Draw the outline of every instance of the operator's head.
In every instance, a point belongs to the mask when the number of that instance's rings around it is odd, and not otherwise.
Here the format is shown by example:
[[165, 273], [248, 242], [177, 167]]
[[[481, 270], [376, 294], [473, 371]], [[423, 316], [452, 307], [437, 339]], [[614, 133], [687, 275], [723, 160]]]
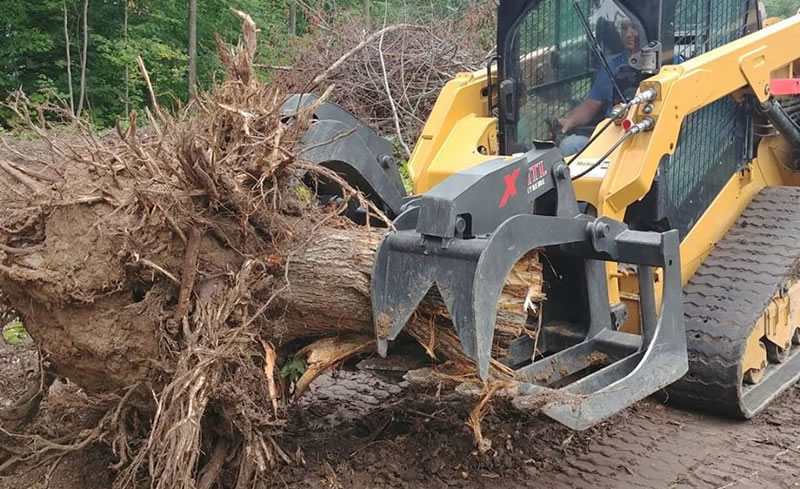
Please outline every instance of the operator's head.
[[621, 23], [621, 34], [623, 43], [626, 50], [630, 53], [634, 53], [640, 50], [639, 39], [639, 34], [633, 23], [629, 18], [624, 18]]

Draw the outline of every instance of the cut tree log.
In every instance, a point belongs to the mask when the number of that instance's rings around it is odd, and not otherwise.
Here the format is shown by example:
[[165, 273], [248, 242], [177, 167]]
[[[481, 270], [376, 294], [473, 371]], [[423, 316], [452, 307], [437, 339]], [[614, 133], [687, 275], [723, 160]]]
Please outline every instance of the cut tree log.
[[[90, 227], [114, 210], [103, 202], [58, 209], [43, 216], [48, 235], [42, 246], [14, 260], [12, 265], [0, 265], [0, 288], [7, 293], [9, 303], [23, 316], [25, 325], [57, 371], [88, 390], [96, 392], [125, 387], [140, 382], [152, 382], [159, 373], [157, 360], [163, 356], [165, 345], [159, 341], [160, 326], [174, 317], [165, 310], [167, 303], [180, 303], [180, 277], [183, 264], [180, 250], [186, 246], [175, 235], [167, 249], [136, 264], [108, 263], [108, 258], [120, 244], [113, 239], [101, 239]], [[288, 281], [262, 315], [265, 323], [262, 335], [278, 347], [296, 340], [356, 334], [373, 334], [370, 294], [370, 279], [375, 251], [385, 231], [347, 226], [343, 228], [321, 227], [307, 244], [296, 248], [286, 259]], [[533, 255], [520, 262], [509, 277], [500, 302], [496, 328], [496, 355], [501, 355], [509, 339], [526, 333], [527, 316], [522, 309], [529, 293], [535, 302], [541, 300], [541, 269], [537, 256]], [[406, 329], [432, 354], [436, 351], [451, 359], [460, 355], [460, 346], [443, 304], [437, 296], [429, 294]], [[218, 239], [210, 233], [201, 239], [200, 247], [206, 257], [214, 256], [213, 270], [236, 270], [241, 266], [235, 254], [221, 246]], [[102, 279], [106, 292], [90, 299], [68, 295], [57, 277], [66, 277], [69, 286]], [[205, 279], [195, 287], [199, 297], [213, 293], [218, 279]], [[138, 265], [149, 278], [149, 284], [124, 273]]]
[[[289, 288], [281, 296], [286, 305], [286, 334], [291, 337], [302, 336], [320, 336], [345, 333], [370, 333], [374, 332], [370, 298], [370, 282], [375, 252], [384, 234], [383, 230], [321, 228], [318, 237], [298, 256], [291, 259], [288, 270]], [[527, 314], [522, 310], [527, 296], [535, 303], [542, 301], [541, 265], [535, 252], [519, 262], [508, 277], [499, 303], [496, 326], [497, 356], [505, 353], [503, 346], [511, 338], [526, 334]], [[410, 321], [409, 332], [431, 351], [435, 350], [435, 338], [431, 340], [430, 320], [442, 325], [449, 322], [449, 316], [443, 303], [437, 295], [429, 294], [418, 309], [419, 314]]]

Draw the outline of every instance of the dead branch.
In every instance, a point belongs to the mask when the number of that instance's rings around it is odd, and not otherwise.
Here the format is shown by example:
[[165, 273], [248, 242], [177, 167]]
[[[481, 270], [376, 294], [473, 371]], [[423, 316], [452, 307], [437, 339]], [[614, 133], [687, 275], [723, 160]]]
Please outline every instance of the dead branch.
[[34, 180], [23, 173], [17, 169], [9, 162], [1, 158], [0, 159], [0, 166], [4, 171], [31, 190], [32, 192], [37, 193], [41, 191], [41, 187]]
[[137, 63], [139, 67], [143, 77], [153, 106], [158, 116], [161, 121], [166, 122], [167, 120], [158, 103], [152, 84], [150, 80], [149, 74], [146, 68], [143, 60], [141, 56], [137, 56]]
[[329, 74], [337, 69], [346, 61], [351, 57], [387, 33], [401, 30], [412, 29], [423, 29], [423, 26], [408, 24], [398, 24], [392, 26], [386, 27], [378, 31], [373, 33], [340, 57], [324, 71], [316, 76], [311, 83], [311, 87], [316, 87], [327, 78]]
[[379, 58], [381, 63], [381, 67], [383, 75], [383, 82], [393, 115], [396, 130], [399, 142], [403, 148], [407, 156], [410, 157], [411, 152], [407, 144], [403, 140], [403, 136], [401, 131], [399, 118], [395, 102], [390, 90], [389, 85], [384, 56], [383, 45], [384, 37], [385, 33], [386, 17], [388, 10], [388, 6], [385, 10], [384, 21], [384, 28], [381, 33], [378, 50], [379, 50]]

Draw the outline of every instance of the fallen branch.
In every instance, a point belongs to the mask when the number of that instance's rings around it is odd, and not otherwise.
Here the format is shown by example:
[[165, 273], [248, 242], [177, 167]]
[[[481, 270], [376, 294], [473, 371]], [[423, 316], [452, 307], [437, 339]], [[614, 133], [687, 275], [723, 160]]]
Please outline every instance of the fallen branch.
[[7, 173], [35, 193], [41, 192], [41, 187], [34, 180], [15, 168], [11, 163], [1, 158], [0, 159], [0, 167]]
[[411, 157], [411, 151], [404, 141], [400, 126], [400, 123], [395, 102], [390, 90], [389, 85], [383, 49], [383, 44], [386, 27], [385, 29], [388, 12], [388, 2], [384, 12], [384, 29], [382, 29], [378, 48], [383, 76], [383, 81], [394, 119], [396, 132], [398, 137], [398, 140], [405, 152], [407, 157]]

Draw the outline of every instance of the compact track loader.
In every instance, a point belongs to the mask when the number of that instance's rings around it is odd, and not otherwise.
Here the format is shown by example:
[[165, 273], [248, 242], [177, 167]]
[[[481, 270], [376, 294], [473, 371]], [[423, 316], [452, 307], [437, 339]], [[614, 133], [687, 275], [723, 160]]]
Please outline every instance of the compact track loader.
[[[584, 429], [665, 387], [670, 399], [690, 407], [749, 419], [800, 377], [800, 96], [800, 15], [784, 20], [764, 19], [754, 0], [501, 0], [498, 7], [497, 54], [484, 71], [459, 74], [444, 87], [407, 164], [415, 195], [406, 196], [388, 144], [334, 104], [324, 104], [304, 141], [311, 160], [338, 170], [395, 219], [377, 253], [372, 282], [373, 311], [379, 352], [384, 355], [430, 288], [438, 288], [467, 355], [475, 360], [481, 377], [487, 377], [498, 298], [509, 270], [529, 251], [538, 249], [545, 258], [546, 300], [529, 327], [542, 326], [535, 347], [527, 336], [519, 339], [504, 362], [514, 368], [521, 396], [560, 391], [570, 394], [568, 402], [554, 395], [543, 412], [574, 429]], [[313, 98], [299, 95], [286, 102], [286, 115]], [[347, 215], [364, 223], [364, 209], [350, 208]], [[335, 200], [334, 187], [321, 191]]]

